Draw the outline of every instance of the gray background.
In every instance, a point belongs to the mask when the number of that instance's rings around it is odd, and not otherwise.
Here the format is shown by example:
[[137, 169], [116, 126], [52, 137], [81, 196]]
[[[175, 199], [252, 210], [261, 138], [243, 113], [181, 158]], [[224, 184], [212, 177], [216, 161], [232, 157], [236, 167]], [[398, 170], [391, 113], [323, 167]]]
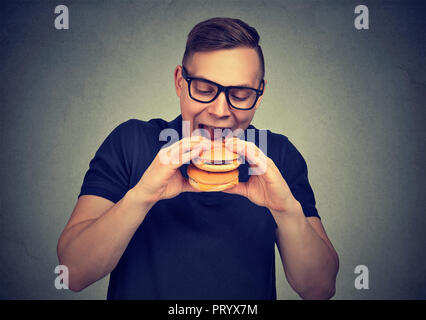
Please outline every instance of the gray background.
[[[425, 6], [419, 2], [385, 1], [187, 1], [14, 1], [1, 4], [0, 34], [1, 182], [0, 223], [1, 242], [0, 263], [0, 299], [105, 299], [108, 282], [108, 276], [79, 293], [55, 289], [56, 244], [76, 202], [84, 175], [97, 148], [114, 127], [131, 118], [147, 120], [153, 118], [174, 119], [179, 113], [179, 102], [173, 87], [173, 70], [181, 61], [188, 32], [198, 22], [216, 16], [240, 18], [256, 28], [260, 35], [265, 57], [267, 86], [262, 104], [255, 116], [253, 125], [287, 135], [308, 162], [309, 176], [324, 226], [340, 257], [340, 268], [335, 299], [426, 299], [425, 267], [426, 263], [425, 172], [425, 120], [426, 47], [424, 15]], [[357, 4], [367, 4], [370, 11], [370, 30], [359, 31], [354, 28], [354, 9]], [[300, 299], [287, 284], [277, 253], [277, 293], [279, 299]], [[54, 28], [54, 7], [59, 4], [69, 5], [70, 29], [59, 31]], [[357, 265], [366, 265], [370, 272], [370, 290], [356, 290], [354, 269]]]

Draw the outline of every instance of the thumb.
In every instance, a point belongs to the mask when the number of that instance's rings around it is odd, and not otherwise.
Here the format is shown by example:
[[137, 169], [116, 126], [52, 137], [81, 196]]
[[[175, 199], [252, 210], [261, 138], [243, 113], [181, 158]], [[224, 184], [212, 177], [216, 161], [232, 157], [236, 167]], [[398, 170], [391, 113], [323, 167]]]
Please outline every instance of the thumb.
[[182, 177], [183, 179], [182, 192], [199, 192], [201, 191], [197, 189], [192, 186], [189, 182], [189, 180], [183, 177]]
[[222, 191], [222, 192], [232, 194], [236, 194], [241, 195], [245, 197], [247, 197], [247, 183], [245, 182], [239, 182], [238, 184], [233, 187]]

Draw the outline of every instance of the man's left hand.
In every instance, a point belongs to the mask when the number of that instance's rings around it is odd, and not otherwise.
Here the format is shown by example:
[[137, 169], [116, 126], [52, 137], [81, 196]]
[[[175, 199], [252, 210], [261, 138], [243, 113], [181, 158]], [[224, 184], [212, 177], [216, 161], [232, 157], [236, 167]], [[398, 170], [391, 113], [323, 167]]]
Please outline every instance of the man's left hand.
[[292, 194], [288, 185], [273, 161], [262, 152], [254, 143], [241, 140], [237, 138], [231, 138], [226, 140], [225, 144], [228, 149], [237, 153], [249, 163], [251, 174], [248, 182], [241, 182], [232, 188], [222, 191], [227, 193], [238, 194], [244, 196], [257, 205], [267, 207], [272, 213], [277, 212], [285, 212], [293, 210], [297, 201]]

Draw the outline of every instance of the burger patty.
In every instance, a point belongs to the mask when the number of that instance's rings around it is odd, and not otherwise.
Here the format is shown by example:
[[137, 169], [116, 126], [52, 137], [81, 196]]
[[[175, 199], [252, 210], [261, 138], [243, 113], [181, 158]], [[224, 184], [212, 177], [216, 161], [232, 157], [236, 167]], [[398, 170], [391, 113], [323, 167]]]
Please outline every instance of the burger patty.
[[233, 163], [234, 160], [213, 160], [215, 161], [209, 160], [203, 160], [203, 163], [211, 165], [220, 165]]

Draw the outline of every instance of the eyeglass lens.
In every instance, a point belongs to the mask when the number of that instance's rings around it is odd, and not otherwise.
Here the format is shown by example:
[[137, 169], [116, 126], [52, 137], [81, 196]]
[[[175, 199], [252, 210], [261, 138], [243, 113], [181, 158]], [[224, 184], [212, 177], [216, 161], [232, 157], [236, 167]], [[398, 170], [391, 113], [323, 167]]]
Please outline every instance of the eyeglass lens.
[[[195, 79], [191, 81], [190, 92], [193, 98], [205, 102], [209, 102], [216, 96], [218, 89], [216, 85], [200, 80]], [[256, 91], [249, 89], [245, 89], [233, 88], [229, 90], [229, 99], [232, 105], [235, 107], [243, 109], [248, 109], [252, 107], [256, 99]]]

